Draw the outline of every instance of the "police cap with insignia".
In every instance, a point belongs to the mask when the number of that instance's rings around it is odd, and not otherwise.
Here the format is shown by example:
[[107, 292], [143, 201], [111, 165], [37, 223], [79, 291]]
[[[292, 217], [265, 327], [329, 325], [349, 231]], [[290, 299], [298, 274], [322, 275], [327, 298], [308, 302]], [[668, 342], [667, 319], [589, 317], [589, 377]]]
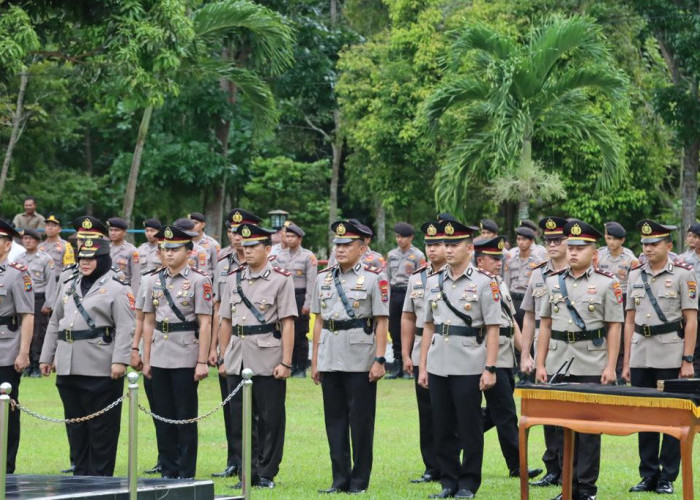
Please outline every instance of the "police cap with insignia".
[[422, 224], [420, 229], [424, 236], [424, 241], [426, 245], [432, 245], [439, 244], [443, 242], [444, 233], [442, 231], [441, 226], [439, 221], [429, 221]]
[[305, 236], [305, 232], [298, 226], [292, 222], [290, 222], [286, 227], [285, 225], [285, 230], [286, 232], [290, 232], [300, 237], [304, 237]]
[[199, 222], [206, 222], [205, 216], [201, 213], [197, 212], [193, 212], [189, 214], [188, 213], [188, 218]]
[[97, 238], [106, 237], [110, 234], [107, 226], [98, 219], [89, 215], [86, 215], [75, 218], [71, 223], [76, 231], [76, 237], [81, 238]]
[[626, 237], [626, 231], [624, 227], [617, 222], [613, 221], [609, 221], [604, 224], [605, 230], [605, 234], [611, 236], [615, 238], [621, 239]]
[[240, 224], [236, 230], [236, 233], [242, 236], [242, 246], [254, 246], [258, 244], [271, 245], [271, 235], [276, 233], [276, 231], [272, 229], [268, 229], [252, 224]]
[[525, 226], [520, 226], [515, 229], [515, 234], [522, 237], [532, 240], [536, 239], [535, 238], [535, 232], [532, 228]]
[[499, 230], [498, 224], [493, 220], [489, 219], [482, 219], [480, 222], [479, 227], [481, 231], [488, 231], [493, 233], [498, 234]]
[[263, 220], [251, 212], [240, 208], [234, 208], [228, 212], [226, 222], [227, 226], [234, 230], [241, 224], [252, 224], [257, 225]]
[[100, 238], [86, 238], [82, 245], [80, 247], [76, 256], [78, 259], [91, 258], [95, 258], [104, 255], [108, 255], [110, 252], [110, 246], [108, 241]]
[[107, 220], [107, 226], [117, 228], [123, 230], [127, 230], [128, 226], [127, 222], [123, 219], [118, 217], [112, 217]]
[[20, 235], [15, 228], [13, 224], [5, 219], [0, 218], [0, 237], [13, 238], [19, 238]]
[[648, 219], [644, 219], [637, 222], [636, 227], [640, 230], [641, 236], [641, 244], [649, 244], [656, 243], [665, 239], [670, 239], [672, 231], [676, 230], [678, 226], [668, 225], [664, 225]]
[[23, 232], [23, 236], [29, 236], [38, 241], [42, 240], [41, 234], [36, 230], [32, 229], [25, 229]]
[[414, 227], [410, 224], [405, 222], [397, 222], [394, 227], [394, 232], [402, 237], [406, 237], [413, 236], [415, 233]]
[[603, 235], [594, 227], [580, 220], [575, 219], [566, 223], [564, 227], [564, 234], [567, 238], [566, 245], [573, 246], [582, 246], [596, 243]]
[[177, 227], [185, 231], [192, 231], [194, 228], [194, 221], [188, 218], [178, 218], [172, 225]]
[[478, 232], [478, 228], [464, 224], [455, 220], [444, 220], [440, 222], [440, 231], [444, 234], [443, 239], [444, 243], [456, 243], [465, 240], [469, 240], [474, 233]]
[[700, 223], [698, 222], [694, 222], [689, 226], [688, 231], [689, 232], [694, 234], [698, 236], [700, 236]]
[[143, 223], [144, 228], [150, 228], [158, 230], [162, 229], [162, 225], [158, 219], [152, 218], [148, 218], [150, 219], [146, 219]]
[[538, 225], [543, 231], [543, 239], [558, 239], [564, 237], [564, 227], [568, 221], [564, 218], [555, 216], [549, 216], [541, 219]]
[[498, 236], [493, 238], [477, 238], [474, 242], [474, 250], [476, 256], [487, 255], [497, 259], [503, 259], [503, 251], [505, 247], [505, 237], [501, 236]]
[[333, 241], [334, 244], [342, 244], [349, 243], [356, 240], [361, 240], [369, 235], [361, 228], [362, 224], [355, 223], [350, 220], [342, 220], [334, 222], [330, 226], [331, 231], [333, 231], [335, 235]]
[[164, 248], [175, 249], [192, 242], [192, 239], [197, 236], [197, 233], [185, 229], [175, 224], [163, 226], [156, 236], [158, 239], [162, 239], [161, 247]]
[[59, 220], [55, 214], [51, 214], [45, 219], [45, 223], [52, 223], [56, 224], [60, 226], [61, 225], [61, 221]]

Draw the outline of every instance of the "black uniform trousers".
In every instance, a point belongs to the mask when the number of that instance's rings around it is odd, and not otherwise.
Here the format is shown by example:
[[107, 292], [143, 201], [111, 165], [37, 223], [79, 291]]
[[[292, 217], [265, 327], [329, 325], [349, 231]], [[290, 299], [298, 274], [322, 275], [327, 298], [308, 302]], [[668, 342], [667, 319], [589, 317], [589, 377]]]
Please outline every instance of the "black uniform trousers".
[[298, 316], [294, 321], [294, 343], [292, 357], [292, 363], [294, 370], [306, 370], [309, 360], [309, 345], [307, 335], [309, 331], [309, 314], [302, 314], [302, 309], [304, 302], [306, 293], [306, 289], [295, 289], [295, 298], [298, 311]]
[[[198, 382], [194, 380], [195, 368], [166, 368], [152, 367], [153, 399], [152, 411], [162, 417], [178, 420], [193, 418], [197, 416], [198, 406]], [[198, 430], [197, 423], [179, 425], [163, 423], [156, 428], [158, 450], [162, 468], [162, 476], [166, 478], [191, 478], [195, 476], [198, 445]]]
[[545, 445], [545, 450], [542, 456], [542, 460], [545, 465], [547, 474], [552, 473], [561, 475], [561, 468], [563, 461], [563, 456], [561, 453], [563, 450], [563, 441], [560, 445], [560, 438], [563, 438], [563, 434], [557, 432], [557, 427], [546, 425], [543, 429]]
[[[679, 473], [680, 463], [680, 441], [674, 437], [664, 434], [662, 439], [659, 433], [641, 432], [638, 435], [638, 443], [640, 460], [639, 473], [642, 478], [653, 477], [671, 482], [675, 481]], [[631, 386], [656, 388], [658, 380], [674, 379], [678, 377], [679, 368], [665, 369], [643, 368], [631, 368]], [[660, 440], [662, 445], [659, 450]]]
[[481, 404], [481, 392], [479, 388], [480, 375], [440, 376], [429, 373], [429, 387], [433, 418], [436, 454], [441, 476], [441, 483], [443, 488], [454, 490], [465, 488], [475, 493], [480, 488], [484, 446], [483, 424]]
[[[69, 424], [70, 430], [67, 434], [75, 461], [74, 475], [85, 476], [113, 476], [119, 439], [121, 418], [121, 403], [102, 415], [81, 423]], [[109, 377], [70, 375], [57, 376], [56, 385], [64, 407], [65, 418], [75, 418], [89, 415], [104, 408], [122, 396], [124, 388], [124, 378], [113, 380]]]
[[368, 488], [373, 462], [373, 443], [375, 420], [377, 383], [369, 381], [369, 372], [323, 372], [321, 378], [326, 432], [329, 445], [333, 479], [332, 487], [344, 490], [353, 489], [364, 490]]
[[[11, 407], [9, 411], [8, 428], [8, 442], [6, 471], [9, 475], [15, 472], [16, 459], [20, 437], [20, 410]], [[4, 366], [0, 368], [0, 383], [6, 382], [11, 384], [12, 388], [10, 395], [11, 399], [19, 402], [19, 386], [21, 378], [21, 374], [15, 371], [14, 366]]]
[[[240, 462], [235, 459], [235, 450], [232, 430], [233, 426], [231, 402], [229, 401], [224, 407], [222, 412], [224, 421], [226, 439], [227, 443], [227, 467], [235, 466], [240, 468]], [[226, 399], [229, 394], [227, 376], [219, 374], [218, 378], [219, 382], [220, 390], [222, 401]]]
[[435, 448], [432, 411], [430, 400], [430, 391], [424, 388], [418, 384], [419, 367], [414, 366], [413, 374], [414, 378], [419, 420], [419, 440], [422, 459], [425, 466], [425, 473], [429, 474], [436, 479], [440, 477]]
[[[574, 445], [573, 484], [573, 489], [574, 495], [584, 494], [591, 495], [596, 495], [597, 491], [596, 483], [599, 476], [600, 466], [601, 438], [601, 434], [595, 434], [575, 433]], [[563, 382], [570, 383], [600, 383], [600, 376], [568, 376], [563, 379]], [[555, 427], [556, 439], [559, 457], [563, 457], [563, 429], [559, 427]], [[563, 464], [559, 463], [560, 471]]]
[[[286, 419], [285, 410], [286, 384], [285, 380], [276, 379], [272, 376], [254, 376], [252, 388], [252, 427], [251, 480], [254, 485], [261, 476], [272, 480], [278, 473], [283, 454]], [[241, 463], [242, 451], [242, 424], [243, 406], [242, 387], [230, 402], [231, 406], [232, 423], [231, 430], [233, 443], [235, 463]], [[238, 375], [227, 375], [229, 393], [233, 391], [243, 379]]]
[[395, 286], [390, 288], [390, 295], [388, 327], [392, 342], [392, 350], [397, 369], [401, 372], [402, 370], [401, 319], [404, 302], [407, 290], [406, 286]]
[[[154, 408], [153, 391], [153, 380], [147, 377], [143, 377], [143, 383], [144, 389], [150, 408]], [[159, 425], [163, 425], [163, 423], [157, 419], [153, 418], [154, 427], [157, 429]], [[159, 452], [158, 454], [157, 464], [160, 465], [161, 463], [161, 457]], [[156, 435], [158, 435], [158, 431], [156, 429]]]
[[513, 394], [515, 384], [512, 369], [508, 368], [497, 368], [496, 373], [497, 378], [495, 386], [484, 392], [486, 407], [484, 414], [484, 433], [496, 426], [500, 447], [509, 472], [519, 470], [519, 448], [518, 419]]
[[41, 310], [45, 301], [45, 293], [35, 293], [34, 320], [33, 336], [30, 346], [30, 367], [38, 367], [42, 348], [50, 316], [41, 312]]

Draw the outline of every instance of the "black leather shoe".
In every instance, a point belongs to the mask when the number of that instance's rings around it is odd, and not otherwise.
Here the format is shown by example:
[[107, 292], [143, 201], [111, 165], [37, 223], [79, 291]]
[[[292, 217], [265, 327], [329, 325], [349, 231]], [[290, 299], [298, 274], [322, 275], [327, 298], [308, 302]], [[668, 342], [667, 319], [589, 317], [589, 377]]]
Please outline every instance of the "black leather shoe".
[[659, 480], [656, 487], [654, 491], [658, 494], [673, 494], [674, 490], [673, 486], [671, 482], [666, 480]]
[[537, 487], [545, 487], [560, 484], [560, 474], [552, 472], [550, 472], [540, 479], [540, 480], [530, 483], [530, 486]]
[[596, 500], [596, 495], [584, 493], [579, 493], [577, 499], [578, 500]]
[[630, 488], [628, 492], [650, 492], [655, 491], [657, 486], [658, 480], [654, 477], [644, 477], [638, 484]]
[[419, 478], [415, 479], [411, 479], [410, 482], [415, 484], [432, 482], [437, 480], [438, 478], [432, 475], [431, 473], [426, 472]]
[[[561, 493], [559, 494], [551, 500], [562, 500], [563, 498], [563, 494]], [[574, 498], [573, 494], [572, 497], [573, 498]]]
[[235, 466], [228, 466], [221, 472], [215, 473], [211, 473], [212, 477], [232, 477], [236, 475], [238, 471], [238, 467], [234, 465]]
[[367, 491], [365, 489], [357, 488], [351, 488], [347, 490], [347, 493], [351, 495], [358, 494], [363, 494]]
[[343, 489], [334, 487], [329, 487], [331, 488], [318, 490], [319, 495], [320, 494], [330, 494], [343, 493], [347, 490]]
[[[538, 468], [534, 469], [528, 469], [528, 478], [532, 479], [540, 475], [543, 471], [542, 469]], [[509, 475], [511, 477], [519, 477], [520, 475], [520, 471], [519, 469], [515, 469], [511, 471], [510, 470]]]
[[156, 464], [154, 467], [148, 470], [144, 471], [145, 474], [159, 474], [162, 472], [162, 468], [161, 464]]
[[435, 499], [451, 498], [455, 495], [455, 490], [447, 488], [443, 488], [441, 492], [434, 494], [428, 496], [428, 498], [437, 498]]
[[390, 380], [402, 378], [404, 372], [400, 369], [397, 370], [392, 372], [388, 374], [384, 377], [385, 379]]
[[61, 470], [61, 473], [68, 474], [74, 473], [75, 469], [75, 465], [71, 465], [69, 468]]
[[470, 490], [465, 488], [461, 488], [455, 493], [454, 498], [457, 499], [470, 499], [475, 498], [475, 494]]
[[258, 487], [271, 489], [275, 487], [275, 484], [273, 480], [269, 478], [264, 477], [260, 476], [255, 486]]

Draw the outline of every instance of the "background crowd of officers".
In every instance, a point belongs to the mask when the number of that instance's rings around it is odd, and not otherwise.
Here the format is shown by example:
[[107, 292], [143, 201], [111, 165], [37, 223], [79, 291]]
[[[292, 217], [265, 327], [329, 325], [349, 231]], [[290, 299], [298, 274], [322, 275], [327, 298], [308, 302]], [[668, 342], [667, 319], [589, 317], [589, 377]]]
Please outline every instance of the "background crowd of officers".
[[[421, 225], [426, 253], [413, 246], [414, 227], [402, 221], [394, 226], [397, 245], [385, 258], [369, 248], [373, 230], [355, 218], [331, 223], [334, 245], [328, 267], [319, 271], [315, 254], [302, 247], [304, 230], [289, 220], [280, 232], [262, 227], [260, 217], [242, 208], [231, 209], [226, 220], [228, 247], [205, 233], [205, 215], [195, 212], [164, 226], [156, 218], [144, 220], [146, 242], [137, 248], [126, 241], [128, 222], [115, 216], [104, 223], [87, 214], [72, 221], [78, 251], [60, 237], [61, 221], [54, 213], [45, 218], [36, 212], [35, 200], [29, 197], [12, 223], [0, 218], [0, 380], [12, 382], [14, 399], [18, 401], [20, 377], [55, 374], [66, 418], [85, 417], [120, 397], [127, 365], [143, 372], [147, 397], [153, 412], [168, 419], [193, 419], [198, 413], [197, 387], [212, 367], [217, 367], [222, 399], [239, 386], [244, 367], [254, 371], [252, 485], [273, 489], [284, 451], [286, 378], [305, 377], [309, 359], [313, 381], [321, 386], [332, 473], [331, 486], [320, 493], [363, 493], [370, 483], [378, 379], [413, 377], [419, 414], [420, 452], [426, 469], [413, 483], [439, 481], [442, 489], [430, 498], [473, 498], [480, 487], [485, 432], [495, 426], [509, 476], [519, 477], [517, 416], [513, 394], [516, 376], [545, 384], [558, 371], [563, 381], [656, 387], [657, 380], [694, 376], [700, 263], [700, 222], [689, 226], [685, 243], [690, 249], [679, 256], [671, 251], [673, 227], [645, 219], [638, 223], [643, 251], [639, 258], [623, 246], [627, 231], [617, 222], [606, 222], [604, 234], [582, 220], [551, 216], [534, 223], [524, 220], [516, 230], [516, 245], [509, 251], [496, 223], [484, 218], [476, 228], [443, 213]], [[78, 475], [113, 475], [119, 434], [120, 406], [97, 418], [67, 425], [72, 471]], [[666, 435], [639, 433], [640, 479], [630, 492], [672, 493], [680, 462], [679, 441]], [[194, 478], [197, 468], [197, 424], [174, 425], [155, 420], [159, 463], [149, 471], [167, 478]], [[580, 499], [596, 498], [600, 459], [600, 435], [576, 434], [573, 495]], [[238, 393], [223, 412], [228, 448], [226, 469], [214, 476], [230, 477], [240, 475], [242, 398]], [[563, 442], [561, 429], [545, 427], [544, 476], [531, 484], [539, 487], [561, 485]], [[18, 409], [11, 412], [7, 471], [14, 472], [20, 432]], [[390, 331], [394, 363], [387, 367], [385, 355]], [[310, 314], [315, 315], [310, 356], [308, 339]], [[532, 479], [543, 472], [539, 468], [524, 472]], [[544, 246], [535, 242], [541, 232]]]

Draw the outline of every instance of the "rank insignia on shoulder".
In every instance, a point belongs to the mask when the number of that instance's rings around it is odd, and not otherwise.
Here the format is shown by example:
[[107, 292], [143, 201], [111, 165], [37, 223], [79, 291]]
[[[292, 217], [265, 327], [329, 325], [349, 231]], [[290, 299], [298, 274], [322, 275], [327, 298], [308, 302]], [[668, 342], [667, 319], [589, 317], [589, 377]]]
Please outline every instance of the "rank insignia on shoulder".
[[201, 270], [196, 268], [191, 267], [190, 269], [194, 272], [203, 276], [207, 276], [207, 274]]
[[27, 266], [22, 264], [18, 262], [14, 262], [9, 264], [10, 266], [22, 272], [24, 272], [28, 269]]
[[336, 266], [330, 266], [318, 271], [319, 274], [327, 272], [333, 269]]
[[676, 261], [673, 264], [674, 266], [682, 268], [688, 270], [692, 270], [693, 268], [694, 267], [690, 264], [684, 262]]
[[609, 272], [599, 268], [596, 268], [594, 269], [597, 274], [603, 275], [607, 277], [613, 278], [614, 276], [613, 274]]
[[120, 275], [116, 275], [118, 276], [113, 276], [113, 280], [116, 281], [121, 284], [127, 286], [131, 283], [127, 282], [124, 277]]
[[373, 266], [367, 265], [365, 265], [364, 268], [365, 270], [373, 273], [378, 274], [381, 272], [381, 268]]
[[428, 267], [427, 263], [426, 265], [424, 265], [415, 270], [412, 274], [418, 274], [427, 269]]
[[494, 275], [487, 271], [481, 268], [479, 268], [478, 271], [482, 274], [483, 274], [492, 279], [496, 278], [495, 277]]
[[547, 261], [544, 261], [542, 262], [536, 266], [535, 265], [535, 269], [537, 269], [545, 267], [547, 265]]
[[637, 270], [635, 269], [640, 269], [643, 265], [642, 263], [638, 263], [638, 264], [630, 269], [630, 271]]
[[273, 269], [276, 272], [285, 276], [291, 276], [291, 272], [279, 266], [274, 266]]
[[242, 265], [230, 271], [228, 274], [231, 275], [237, 272], [241, 271], [246, 268], [244, 267], [246, 266]]

